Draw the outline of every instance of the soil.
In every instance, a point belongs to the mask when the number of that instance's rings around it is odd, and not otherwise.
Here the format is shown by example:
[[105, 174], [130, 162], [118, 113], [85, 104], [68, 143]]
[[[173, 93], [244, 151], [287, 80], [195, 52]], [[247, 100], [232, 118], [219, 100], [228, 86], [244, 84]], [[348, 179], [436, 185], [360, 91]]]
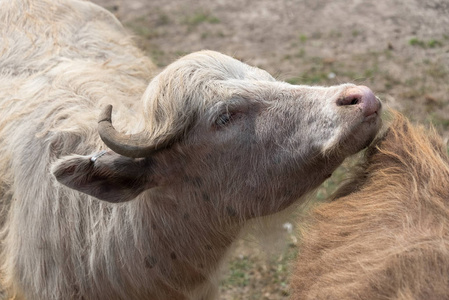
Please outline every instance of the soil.
[[[365, 0], [233, 0], [93, 0], [98, 4], [113, 12], [129, 31], [136, 35], [137, 42], [161, 69], [182, 55], [198, 50], [207, 49], [219, 51], [266, 70], [279, 79], [295, 84], [322, 85], [332, 85], [347, 82], [367, 85], [381, 98], [385, 105], [398, 109], [415, 122], [432, 123], [447, 141], [449, 137], [449, 0], [406, 0], [402, 1], [380, 0], [375, 1]], [[262, 242], [240, 241], [230, 261], [229, 270], [222, 284], [220, 299], [288, 299], [288, 263], [295, 255], [295, 234], [279, 228], [279, 239], [285, 247], [277, 254], [264, 254]], [[318, 195], [324, 197], [335, 184], [331, 180], [321, 188]]]

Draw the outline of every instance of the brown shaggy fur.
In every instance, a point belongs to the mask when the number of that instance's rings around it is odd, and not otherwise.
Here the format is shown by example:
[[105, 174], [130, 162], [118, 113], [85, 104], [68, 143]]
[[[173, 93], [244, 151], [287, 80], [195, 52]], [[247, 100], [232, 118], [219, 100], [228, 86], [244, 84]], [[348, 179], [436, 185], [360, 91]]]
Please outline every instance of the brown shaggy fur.
[[302, 242], [296, 267], [292, 279], [293, 295], [292, 299], [449, 299], [449, 160], [446, 146], [434, 131], [411, 125], [401, 114], [394, 112], [395, 118], [391, 126], [379, 140], [366, 151], [366, 159], [351, 181], [344, 185], [338, 192], [334, 201], [315, 208], [302, 232]]

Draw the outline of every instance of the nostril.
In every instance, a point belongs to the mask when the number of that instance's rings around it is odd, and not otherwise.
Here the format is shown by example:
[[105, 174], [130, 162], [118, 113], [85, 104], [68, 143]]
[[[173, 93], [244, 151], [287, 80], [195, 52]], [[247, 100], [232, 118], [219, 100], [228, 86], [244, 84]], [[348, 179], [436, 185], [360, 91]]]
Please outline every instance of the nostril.
[[354, 98], [350, 103], [349, 105], [355, 105], [359, 103], [359, 98]]
[[337, 105], [340, 106], [358, 105], [361, 101], [362, 95], [351, 95], [343, 98], [341, 98], [338, 100], [337, 101]]
[[347, 89], [340, 97], [336, 102], [337, 106], [356, 106], [365, 118], [374, 114], [377, 114], [381, 107], [381, 104], [374, 94], [368, 87], [364, 86], [355, 86]]

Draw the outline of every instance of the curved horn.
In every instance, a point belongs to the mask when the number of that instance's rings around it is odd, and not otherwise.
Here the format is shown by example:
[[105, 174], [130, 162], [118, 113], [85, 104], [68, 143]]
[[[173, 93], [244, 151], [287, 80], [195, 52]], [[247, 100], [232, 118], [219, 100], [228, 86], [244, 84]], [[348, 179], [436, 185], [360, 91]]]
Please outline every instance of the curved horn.
[[135, 158], [147, 157], [162, 147], [162, 145], [157, 146], [153, 144], [144, 143], [147, 136], [143, 133], [131, 134], [127, 135], [119, 132], [113, 127], [111, 118], [112, 110], [112, 105], [107, 105], [100, 115], [98, 123], [98, 131], [101, 138], [106, 145], [115, 152], [124, 156]]

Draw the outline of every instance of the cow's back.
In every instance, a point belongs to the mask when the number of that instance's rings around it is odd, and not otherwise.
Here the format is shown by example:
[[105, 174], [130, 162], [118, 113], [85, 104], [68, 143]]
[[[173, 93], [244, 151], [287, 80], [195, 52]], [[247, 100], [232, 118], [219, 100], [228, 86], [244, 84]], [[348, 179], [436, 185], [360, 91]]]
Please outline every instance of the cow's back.
[[[117, 107], [117, 111], [140, 115], [140, 108], [136, 107], [155, 69], [152, 63], [133, 44], [126, 32], [112, 14], [90, 2], [73, 0], [69, 1], [39, 0], [18, 1], [0, 0], [0, 101], [0, 154], [2, 158], [0, 165], [0, 199], [11, 198], [9, 188], [14, 180], [10, 172], [13, 161], [18, 160], [23, 164], [34, 163], [35, 157], [28, 159], [28, 154], [20, 153], [22, 148], [29, 149], [40, 143], [39, 147], [48, 148], [51, 139], [60, 139], [61, 134], [74, 136], [83, 135], [83, 140], [61, 150], [71, 152], [82, 151], [91, 151], [99, 142], [96, 125], [101, 105], [112, 103]], [[48, 155], [57, 157], [59, 149], [53, 147], [52, 152], [47, 149], [35, 149], [30, 151], [48, 151], [47, 156], [40, 152], [40, 159], [47, 159]], [[130, 117], [126, 115], [117, 119], [125, 119], [119, 127], [126, 127], [126, 119]]]
[[[89, 243], [85, 238], [89, 227], [87, 223], [93, 222], [94, 215], [109, 208], [56, 184], [50, 172], [50, 164], [63, 155], [91, 153], [103, 147], [96, 131], [100, 108], [104, 103], [113, 104], [117, 109], [117, 127], [125, 130], [131, 117], [134, 123], [141, 121], [140, 99], [155, 69], [151, 61], [138, 50], [115, 17], [104, 9], [86, 1], [56, 1], [52, 0], [20, 1], [2, 0], [0, 5], [0, 103], [0, 190], [2, 237], [2, 248], [1, 267], [4, 287], [21, 290], [11, 282], [20, 281], [30, 292], [40, 284], [48, 286], [47, 291], [76, 295], [78, 288], [75, 277], [87, 275], [85, 251]], [[48, 263], [62, 266], [58, 274]], [[65, 268], [76, 272], [64, 272]], [[27, 278], [34, 278], [32, 282], [27, 282]], [[62, 296], [54, 294], [47, 298]]]

